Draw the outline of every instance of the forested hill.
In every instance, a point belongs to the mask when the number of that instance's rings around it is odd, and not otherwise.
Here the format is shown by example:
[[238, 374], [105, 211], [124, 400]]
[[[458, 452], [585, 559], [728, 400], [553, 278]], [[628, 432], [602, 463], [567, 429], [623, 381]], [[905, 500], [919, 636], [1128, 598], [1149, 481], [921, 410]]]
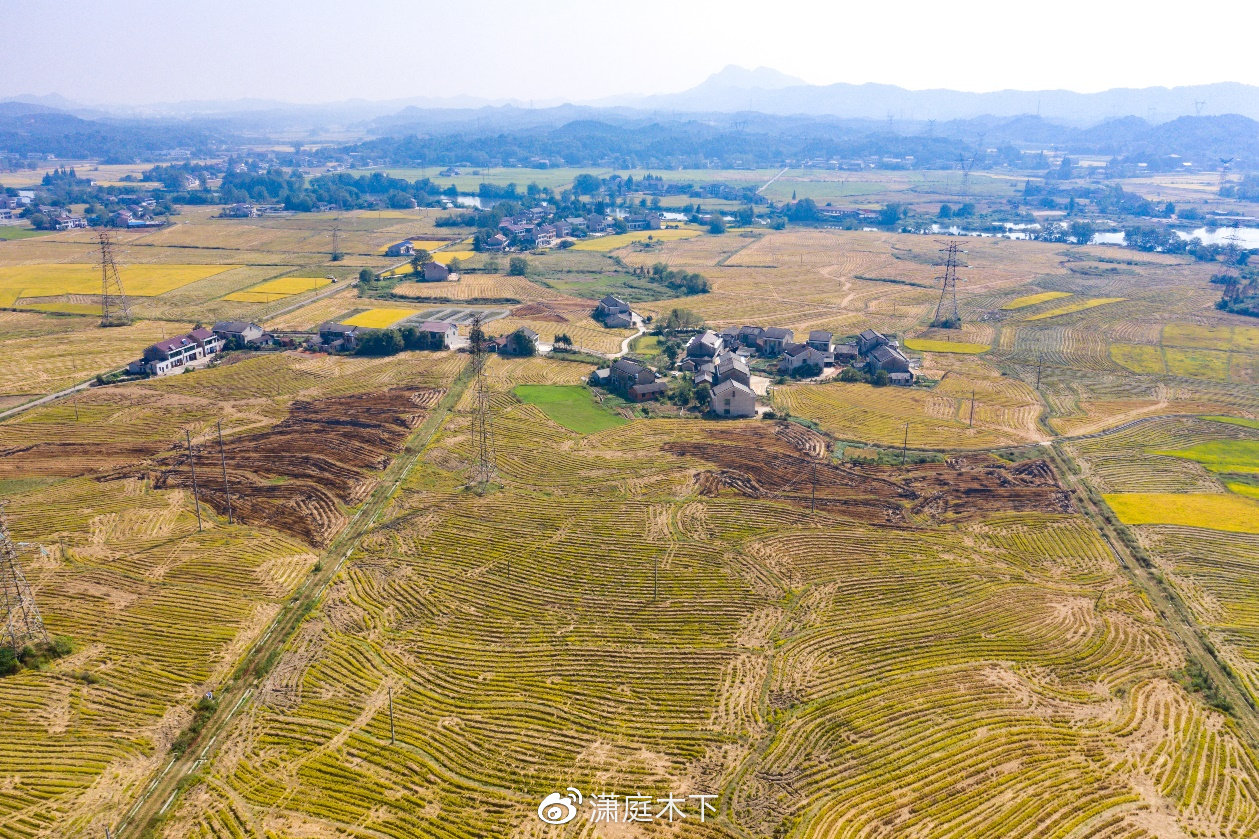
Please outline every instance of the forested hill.
[[205, 122], [187, 123], [168, 120], [90, 120], [50, 109], [10, 102], [0, 104], [0, 152], [22, 155], [31, 154], [52, 154], [59, 158], [80, 159], [99, 159], [108, 163], [127, 163], [152, 159], [157, 153], [185, 149], [195, 154], [211, 154], [227, 148], [236, 142], [233, 137]]

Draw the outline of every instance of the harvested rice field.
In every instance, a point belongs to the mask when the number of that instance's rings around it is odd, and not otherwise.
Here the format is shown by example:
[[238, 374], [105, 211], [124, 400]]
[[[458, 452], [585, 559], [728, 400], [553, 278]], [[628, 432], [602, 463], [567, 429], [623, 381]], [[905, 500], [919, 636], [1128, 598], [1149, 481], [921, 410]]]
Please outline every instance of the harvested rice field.
[[[1109, 271], [1112, 249], [977, 238], [959, 292], [961, 330], [929, 328], [939, 296], [937, 242], [925, 236], [794, 228], [655, 239], [607, 250], [530, 255], [527, 277], [504, 277], [479, 253], [456, 283], [401, 283], [372, 297], [319, 279], [391, 267], [380, 249], [404, 238], [431, 244], [447, 234], [428, 210], [345, 214], [346, 260], [329, 263], [327, 218], [212, 220], [195, 208], [160, 236], [126, 234], [128, 251], [193, 264], [219, 247], [219, 271], [143, 299], [144, 321], [108, 331], [72, 312], [1, 311], [0, 409], [119, 367], [151, 343], [221, 311], [297, 337], [332, 318], [381, 329], [408, 317], [493, 311], [492, 336], [529, 326], [545, 346], [564, 333], [589, 356], [488, 357], [480, 395], [466, 352], [405, 352], [386, 358], [289, 351], [236, 352], [194, 373], [95, 387], [0, 419], [0, 487], [23, 564], [51, 633], [73, 639], [69, 656], [0, 679], [0, 836], [157, 837], [756, 837], [1253, 837], [1259, 833], [1259, 725], [1246, 697], [1259, 703], [1259, 393], [1252, 322], [1214, 310], [1209, 265], [1143, 256], [1138, 270]], [[772, 360], [753, 362], [776, 419], [710, 420], [667, 404], [637, 405], [586, 384], [636, 330], [606, 330], [572, 290], [660, 263], [706, 277], [710, 292], [633, 303], [655, 326], [678, 306], [717, 328], [754, 324], [851, 340], [873, 328], [913, 351], [914, 387], [779, 379]], [[1, 268], [91, 263], [89, 240], [58, 234], [6, 243]], [[537, 816], [544, 797], [571, 787], [585, 796], [572, 827], [547, 828]], [[627, 824], [626, 800], [679, 798], [688, 819]], [[480, 484], [478, 404], [487, 406], [491, 477]], [[694, 333], [640, 337], [655, 359]], [[594, 802], [616, 798], [618, 822], [593, 821]], [[47, 305], [92, 306], [73, 295]]]

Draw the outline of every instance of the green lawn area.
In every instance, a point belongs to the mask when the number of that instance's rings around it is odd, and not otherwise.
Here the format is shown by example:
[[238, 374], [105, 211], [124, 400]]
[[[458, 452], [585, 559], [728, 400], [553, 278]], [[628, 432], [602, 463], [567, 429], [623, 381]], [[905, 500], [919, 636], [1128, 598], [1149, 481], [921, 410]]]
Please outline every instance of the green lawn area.
[[16, 240], [46, 235], [51, 231], [40, 231], [29, 228], [9, 225], [0, 225], [0, 240]]
[[632, 344], [632, 349], [636, 352], [646, 355], [655, 355], [660, 353], [662, 349], [661, 337], [656, 335], [646, 334], [636, 339]]
[[519, 385], [514, 390], [515, 395], [523, 402], [536, 405], [551, 419], [569, 429], [582, 434], [592, 433], [618, 427], [629, 422], [625, 418], [596, 402], [589, 388], [583, 385]]

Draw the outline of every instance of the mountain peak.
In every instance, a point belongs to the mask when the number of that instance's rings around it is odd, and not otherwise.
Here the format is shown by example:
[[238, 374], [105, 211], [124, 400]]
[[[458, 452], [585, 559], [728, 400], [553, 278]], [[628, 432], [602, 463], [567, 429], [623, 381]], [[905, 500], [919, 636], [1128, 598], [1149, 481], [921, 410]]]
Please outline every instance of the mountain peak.
[[698, 87], [708, 89], [728, 89], [733, 88], [770, 90], [807, 84], [803, 80], [764, 66], [751, 69], [731, 64], [710, 76]]

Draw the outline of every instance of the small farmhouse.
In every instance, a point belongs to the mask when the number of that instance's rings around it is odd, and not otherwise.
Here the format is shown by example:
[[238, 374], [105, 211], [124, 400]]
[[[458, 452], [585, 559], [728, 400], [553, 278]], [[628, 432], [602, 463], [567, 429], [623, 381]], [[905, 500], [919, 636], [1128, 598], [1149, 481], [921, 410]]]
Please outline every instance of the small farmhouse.
[[724, 417], [751, 417], [756, 415], [756, 397], [754, 392], [746, 385], [733, 379], [728, 379], [713, 387], [710, 404], [712, 413]]

